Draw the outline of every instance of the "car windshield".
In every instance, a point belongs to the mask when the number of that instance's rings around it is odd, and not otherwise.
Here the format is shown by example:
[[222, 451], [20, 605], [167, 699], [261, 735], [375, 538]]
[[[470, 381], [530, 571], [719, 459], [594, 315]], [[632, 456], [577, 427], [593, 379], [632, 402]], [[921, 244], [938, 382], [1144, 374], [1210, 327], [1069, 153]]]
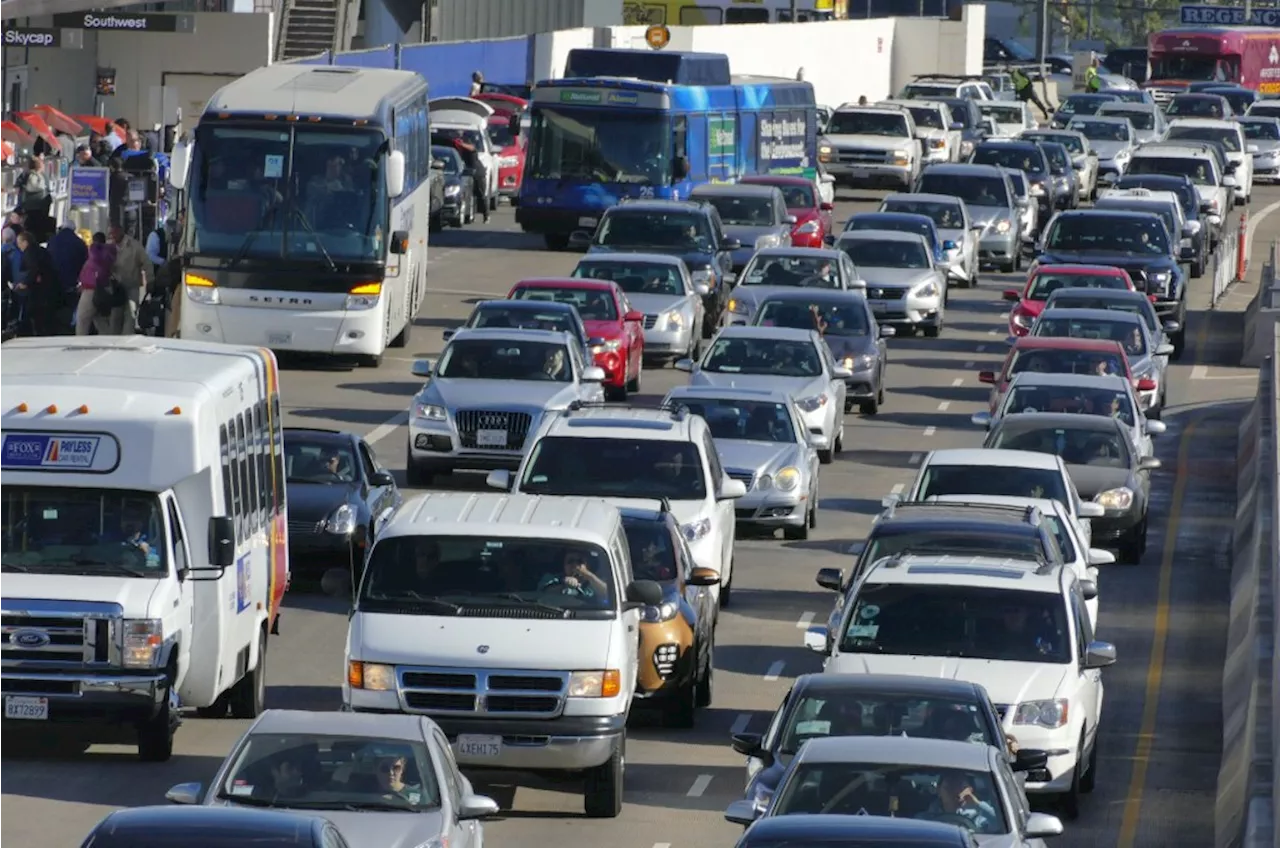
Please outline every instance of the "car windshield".
[[964, 225], [963, 205], [958, 202], [952, 201], [905, 199], [891, 196], [884, 201], [879, 212], [917, 214], [930, 218], [937, 229], [962, 229]]
[[1010, 466], [976, 466], [940, 464], [926, 467], [916, 499], [923, 500], [936, 496], [967, 495], [1053, 499], [1066, 503], [1070, 500], [1064, 480], [1056, 469], [1026, 468]]
[[852, 215], [846, 222], [844, 232], [852, 232], [870, 230], [914, 233], [923, 236], [928, 244], [936, 242], [936, 230], [931, 221], [916, 219], [912, 217], [903, 217], [870, 213]]
[[766, 197], [747, 197], [707, 193], [699, 195], [695, 195], [695, 199], [707, 202], [717, 210], [724, 226], [768, 227], [777, 225], [775, 208], [772, 200]]
[[694, 443], [679, 440], [549, 436], [539, 440], [532, 449], [520, 485], [522, 491], [532, 494], [684, 500], [704, 500], [707, 492], [703, 459]]
[[1169, 233], [1180, 232], [1179, 222], [1172, 204], [1167, 203], [1126, 200], [1122, 198], [1103, 198], [1095, 204], [1095, 208], [1107, 210], [1128, 211], [1159, 215], [1163, 221]]
[[[1072, 652], [1063, 599], [1059, 594], [955, 585], [940, 577], [937, 584], [864, 583], [857, 591], [855, 605], [841, 640], [840, 651], [850, 653], [968, 658], [998, 661], [1069, 664]], [[907, 567], [926, 569], [926, 565]]]
[[430, 756], [423, 741], [359, 736], [251, 732], [245, 745], [235, 755], [224, 783], [218, 787], [217, 798], [231, 803], [300, 810], [351, 810], [423, 812], [440, 808], [440, 791]]
[[[4, 573], [26, 573], [155, 578], [167, 575], [165, 521], [160, 502], [153, 493], [83, 487], [31, 486], [6, 483], [3, 488], [3, 546], [0, 558]], [[16, 440], [6, 437], [6, 462]], [[64, 438], [62, 451], [69, 451], [69, 440]], [[82, 455], [101, 449], [96, 445]]]
[[1046, 164], [1044, 154], [1037, 148], [1025, 145], [983, 144], [976, 149], [971, 159], [972, 164], [985, 164], [1020, 170], [1030, 175], [1046, 173]]
[[769, 809], [769, 816], [825, 814], [859, 816], [866, 815], [950, 822], [963, 818], [969, 828], [980, 834], [1004, 834], [1009, 832], [993, 777], [990, 773], [932, 767], [877, 764], [815, 762], [801, 764], [790, 775]]
[[1126, 109], [1110, 107], [1100, 110], [1099, 114], [1111, 117], [1127, 117], [1136, 130], [1144, 131], [1153, 130], [1155, 126], [1155, 115], [1152, 111], [1137, 109]]
[[561, 344], [523, 340], [492, 338], [456, 339], [447, 347], [438, 365], [435, 377], [442, 379], [543, 381], [570, 383], [574, 377], [571, 361], [567, 348]]
[[618, 321], [618, 311], [611, 292], [601, 288], [559, 287], [548, 285], [528, 285], [517, 287], [511, 295], [512, 299], [530, 301], [547, 301], [568, 304], [576, 308], [581, 318], [586, 321]]
[[918, 184], [918, 190], [923, 193], [952, 195], [959, 198], [971, 207], [989, 207], [1008, 208], [1012, 203], [1004, 178], [938, 173], [929, 168], [922, 175]]
[[678, 268], [672, 265], [634, 262], [593, 261], [586, 258], [577, 265], [572, 276], [579, 278], [588, 278], [615, 282], [626, 294], [680, 296], [685, 294], [685, 284]]
[[286, 432], [284, 442], [286, 481], [291, 484], [348, 484], [357, 481], [357, 461], [350, 443], [326, 439], [311, 438], [296, 432]]
[[942, 111], [935, 107], [922, 106], [918, 107], [913, 106], [906, 109], [911, 114], [917, 127], [946, 130], [950, 128], [944, 123]]
[[922, 240], [880, 240], [869, 238], [843, 238], [838, 241], [836, 246], [847, 254], [857, 267], [868, 268], [927, 269], [931, 267], [930, 254]]
[[1050, 272], [1038, 272], [1032, 279], [1025, 295], [1026, 300], [1037, 301], [1045, 301], [1056, 291], [1073, 288], [1082, 288], [1124, 290], [1130, 289], [1123, 277], [1105, 273], [1089, 274], [1062, 274]]
[[372, 261], [385, 259], [388, 208], [383, 167], [387, 151], [385, 135], [379, 130], [334, 128], [300, 123], [279, 128], [245, 126], [219, 121], [198, 126], [190, 188], [191, 248], [196, 253], [231, 258], [292, 259], [320, 262], [343, 260]]
[[1186, 140], [1220, 142], [1229, 153], [1239, 153], [1243, 151], [1240, 138], [1240, 131], [1235, 127], [1224, 128], [1180, 125], [1176, 123], [1168, 129], [1167, 140]]
[[1024, 125], [1025, 121], [1025, 108], [1019, 104], [1005, 104], [992, 101], [980, 103], [979, 108], [982, 114], [993, 118], [999, 123]]
[[910, 134], [905, 114], [897, 111], [874, 112], [870, 111], [844, 112], [837, 111], [832, 117], [826, 131], [827, 135], [862, 135], [896, 137], [909, 137]]
[[1045, 143], [1041, 145], [1050, 164], [1051, 173], [1059, 176], [1069, 173], [1072, 169], [1071, 157], [1064, 147], [1056, 143]]
[[1250, 106], [1248, 112], [1249, 116], [1255, 117], [1280, 118], [1280, 102], [1276, 101], [1257, 101]]
[[754, 185], [770, 185], [778, 188], [782, 192], [787, 209], [806, 210], [817, 209], [819, 202], [815, 189], [812, 185], [807, 183], [775, 182], [767, 179], [753, 179], [743, 180], [741, 184]]
[[797, 256], [758, 254], [748, 263], [737, 285], [742, 286], [800, 287], [832, 289], [839, 288], [839, 268], [837, 263], [826, 257]]
[[731, 336], [717, 339], [703, 361], [701, 370], [713, 373], [763, 375], [812, 379], [822, 374], [823, 366], [820, 354], [811, 342], [785, 339]]
[[1021, 528], [1006, 534], [935, 529], [894, 531], [887, 529], [874, 531], [863, 554], [859, 559], [860, 564], [871, 563], [883, 558], [907, 552], [914, 554], [945, 554], [1024, 559], [1036, 561], [1048, 558], [1040, 539], [1034, 532], [1026, 532]]
[[469, 328], [510, 328], [543, 330], [557, 332], [568, 332], [576, 337], [580, 337], [579, 329], [568, 310], [525, 308], [518, 306], [507, 307], [497, 304], [476, 307], [465, 326]]
[[599, 227], [593, 244], [616, 249], [642, 250], [648, 248], [656, 248], [660, 250], [679, 249], [704, 252], [711, 250], [711, 233], [707, 217], [684, 212], [665, 212], [650, 210], [614, 210], [608, 211]]
[[1106, 352], [1068, 349], [1033, 349], [1014, 351], [1007, 375], [1025, 372], [1036, 373], [1059, 373], [1104, 376], [1127, 376], [1127, 370], [1120, 354]]
[[1134, 426], [1135, 414], [1130, 396], [1127, 391], [1057, 384], [1039, 383], [1033, 385], [1012, 387], [1002, 407], [1003, 415], [1030, 413], [1049, 413], [1099, 415], [1117, 418], [1130, 427]]
[[1168, 117], [1191, 117], [1215, 119], [1221, 119], [1225, 117], [1225, 111], [1221, 100], [1216, 96], [1200, 96], [1178, 95], [1165, 108], [1165, 112]]
[[1204, 186], [1217, 185], [1211, 160], [1205, 158], [1184, 156], [1180, 157], [1166, 157], [1147, 155], [1134, 156], [1130, 162], [1128, 174], [1138, 174], [1188, 176], [1195, 185]]
[[714, 440], [749, 441], [795, 444], [798, 440], [790, 412], [784, 404], [770, 401], [755, 401], [732, 399], [700, 398], [685, 396], [678, 398], [675, 402], [688, 408], [692, 414], [701, 416], [707, 423]]
[[[540, 104], [533, 108], [527, 151], [525, 179], [660, 186], [670, 185], [672, 171], [669, 155], [671, 131], [669, 116], [661, 112], [630, 109], [575, 108], [563, 105], [552, 107]], [[598, 104], [604, 91], [596, 90], [582, 94], [584, 99], [593, 96]], [[565, 88], [560, 93], [563, 102], [579, 93]]]
[[610, 617], [616, 608], [617, 594], [609, 556], [603, 548], [587, 542], [541, 537], [507, 538], [482, 534], [458, 537], [410, 535], [379, 539], [369, 557], [361, 587], [359, 608], [365, 611], [409, 615], [445, 615], [524, 618]]
[[1020, 416], [1013, 416], [1008, 426], [1000, 426], [987, 442], [989, 448], [1018, 450], [1057, 455], [1067, 464], [1122, 468], [1128, 468], [1131, 456], [1119, 429], [1100, 430], [1096, 428], [1055, 426], [1028, 427], [1020, 420]]
[[802, 697], [788, 707], [789, 713], [778, 737], [777, 754], [795, 755], [804, 743], [812, 739], [852, 736], [897, 736], [970, 742], [1005, 747], [1004, 739], [995, 739], [977, 703], [935, 697], [881, 694], [860, 691], [844, 692], [836, 690]]
[[1241, 126], [1248, 140], [1280, 140], [1280, 122], [1270, 121], [1258, 121], [1254, 122], [1242, 122]]
[[1060, 103], [1057, 111], [1065, 115], [1089, 115], [1096, 114], [1103, 104], [1110, 101], [1109, 99], [1087, 96], [1070, 96]]
[[633, 519], [623, 518], [623, 525], [626, 533], [634, 580], [650, 580], [664, 583], [675, 581], [679, 573], [676, 544], [671, 532], [665, 522], [646, 519]]
[[452, 148], [440, 146], [432, 146], [432, 153], [433, 159], [443, 163], [443, 172], [448, 175], [460, 175], [464, 165], [457, 151]]
[[1137, 317], [1116, 312], [1116, 320], [1110, 320], [1042, 315], [1035, 323], [1032, 335], [1038, 337], [1058, 337], [1111, 340], [1120, 342], [1130, 360], [1146, 356], [1149, 352], [1144, 334]]
[[1167, 256], [1170, 252], [1166, 228], [1160, 218], [1152, 214], [1132, 215], [1107, 215], [1079, 214], [1058, 216], [1053, 223], [1046, 244], [1050, 251], [1078, 252], [1091, 251], [1140, 253], [1148, 255]]
[[1060, 144], [1068, 150], [1071, 155], [1082, 155], [1084, 151], [1084, 143], [1079, 135], [1074, 133], [1031, 132], [1033, 133], [1024, 133], [1022, 137], [1028, 140]]
[[491, 143], [498, 151], [518, 144], [518, 138], [511, 131], [509, 118], [504, 117], [499, 119], [490, 121], [487, 125], [487, 134]]
[[1131, 140], [1130, 126], [1126, 122], [1103, 120], [1084, 120], [1077, 118], [1070, 123], [1069, 127], [1072, 131], [1079, 132], [1091, 141], [1120, 142], [1126, 142]]
[[763, 302], [757, 311], [753, 322], [755, 326], [780, 327], [799, 329], [816, 329], [825, 336], [853, 337], [867, 335], [870, 330], [865, 303], [855, 294], [843, 303], [822, 300], [807, 302], [793, 298], [771, 298]]

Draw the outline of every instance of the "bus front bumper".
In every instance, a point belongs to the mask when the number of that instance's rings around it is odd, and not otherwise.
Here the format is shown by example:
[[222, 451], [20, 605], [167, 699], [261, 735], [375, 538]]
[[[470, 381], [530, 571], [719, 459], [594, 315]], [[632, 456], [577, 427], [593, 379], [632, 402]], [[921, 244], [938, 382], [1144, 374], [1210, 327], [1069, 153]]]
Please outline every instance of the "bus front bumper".
[[197, 302], [188, 297], [182, 305], [180, 317], [180, 338], [222, 343], [266, 346], [276, 352], [344, 356], [375, 356], [382, 353], [384, 346], [382, 313], [380, 309], [357, 310], [340, 309], [293, 312], [287, 321], [281, 310], [251, 306], [211, 305]]
[[577, 230], [593, 232], [604, 214], [603, 210], [592, 210], [588, 209], [572, 210], [557, 208], [530, 206], [522, 202], [516, 208], [516, 220], [524, 232], [541, 234], [568, 235]]

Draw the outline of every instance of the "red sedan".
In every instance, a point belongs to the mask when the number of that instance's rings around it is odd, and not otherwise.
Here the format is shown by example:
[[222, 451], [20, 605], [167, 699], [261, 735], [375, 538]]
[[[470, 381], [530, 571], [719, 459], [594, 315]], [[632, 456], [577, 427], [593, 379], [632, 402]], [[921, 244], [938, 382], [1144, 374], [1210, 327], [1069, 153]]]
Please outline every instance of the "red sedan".
[[492, 144], [498, 151], [498, 191], [501, 196], [515, 197], [519, 192], [525, 161], [525, 138], [512, 132], [510, 114], [504, 115], [496, 113], [489, 120], [487, 130]]
[[825, 248], [825, 237], [833, 231], [832, 213], [834, 206], [821, 200], [817, 185], [806, 177], [774, 175], [745, 176], [739, 181], [744, 184], [769, 185], [778, 187], [784, 195], [788, 213], [796, 218], [791, 235], [793, 247]]
[[1035, 320], [1041, 313], [1051, 294], [1058, 289], [1075, 287], [1116, 289], [1134, 291], [1135, 287], [1127, 272], [1120, 268], [1106, 266], [1084, 265], [1044, 265], [1032, 268], [1027, 282], [1022, 290], [1008, 289], [1003, 292], [1003, 299], [1015, 303], [1008, 316], [1009, 335], [1013, 337], [1026, 336]]
[[546, 300], [571, 304], [577, 309], [587, 332], [595, 364], [606, 372], [604, 384], [606, 395], [613, 399], [625, 399], [628, 393], [640, 391], [644, 350], [643, 313], [632, 309], [622, 289], [612, 281], [575, 278], [541, 278], [521, 281], [515, 285], [509, 294], [509, 299]]
[[989, 400], [989, 413], [995, 413], [1014, 375], [1021, 372], [1085, 374], [1122, 376], [1131, 381], [1138, 391], [1154, 391], [1157, 387], [1151, 379], [1134, 380], [1127, 357], [1122, 346], [1116, 341], [1057, 337], [1038, 337], [1023, 336], [1014, 342], [999, 372], [983, 371], [979, 373], [979, 381], [993, 386]]

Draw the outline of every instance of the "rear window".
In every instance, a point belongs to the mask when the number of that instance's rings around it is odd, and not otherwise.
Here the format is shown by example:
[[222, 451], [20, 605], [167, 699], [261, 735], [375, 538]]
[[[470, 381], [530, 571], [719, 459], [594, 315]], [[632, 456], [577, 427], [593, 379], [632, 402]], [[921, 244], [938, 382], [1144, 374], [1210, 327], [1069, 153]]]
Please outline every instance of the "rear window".
[[1029, 174], [1044, 174], [1046, 170], [1045, 157], [1038, 148], [1020, 145], [980, 145], [974, 154], [971, 161], [975, 164], [983, 164], [994, 165], [1023, 171]]
[[924, 472], [917, 499], [925, 500], [935, 496], [958, 495], [977, 495], [1058, 500], [1065, 504], [1071, 502], [1061, 474], [1055, 469], [1045, 469], [981, 465], [977, 466], [959, 465], [930, 465]]

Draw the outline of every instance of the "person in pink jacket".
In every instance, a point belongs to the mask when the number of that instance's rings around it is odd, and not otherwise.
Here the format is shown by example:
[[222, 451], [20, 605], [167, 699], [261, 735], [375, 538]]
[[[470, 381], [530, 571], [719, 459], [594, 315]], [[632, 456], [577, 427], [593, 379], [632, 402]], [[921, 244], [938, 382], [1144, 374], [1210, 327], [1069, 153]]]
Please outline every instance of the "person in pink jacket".
[[[76, 314], [76, 336], [89, 335], [91, 326], [100, 335], [111, 334], [111, 303], [102, 304], [103, 296], [98, 296], [99, 304], [95, 305], [95, 291], [111, 286], [111, 273], [117, 257], [116, 247], [108, 242], [104, 233], [98, 232], [93, 235], [87, 259], [79, 274], [77, 289], [79, 293]], [[107, 306], [104, 312], [100, 305]]]

